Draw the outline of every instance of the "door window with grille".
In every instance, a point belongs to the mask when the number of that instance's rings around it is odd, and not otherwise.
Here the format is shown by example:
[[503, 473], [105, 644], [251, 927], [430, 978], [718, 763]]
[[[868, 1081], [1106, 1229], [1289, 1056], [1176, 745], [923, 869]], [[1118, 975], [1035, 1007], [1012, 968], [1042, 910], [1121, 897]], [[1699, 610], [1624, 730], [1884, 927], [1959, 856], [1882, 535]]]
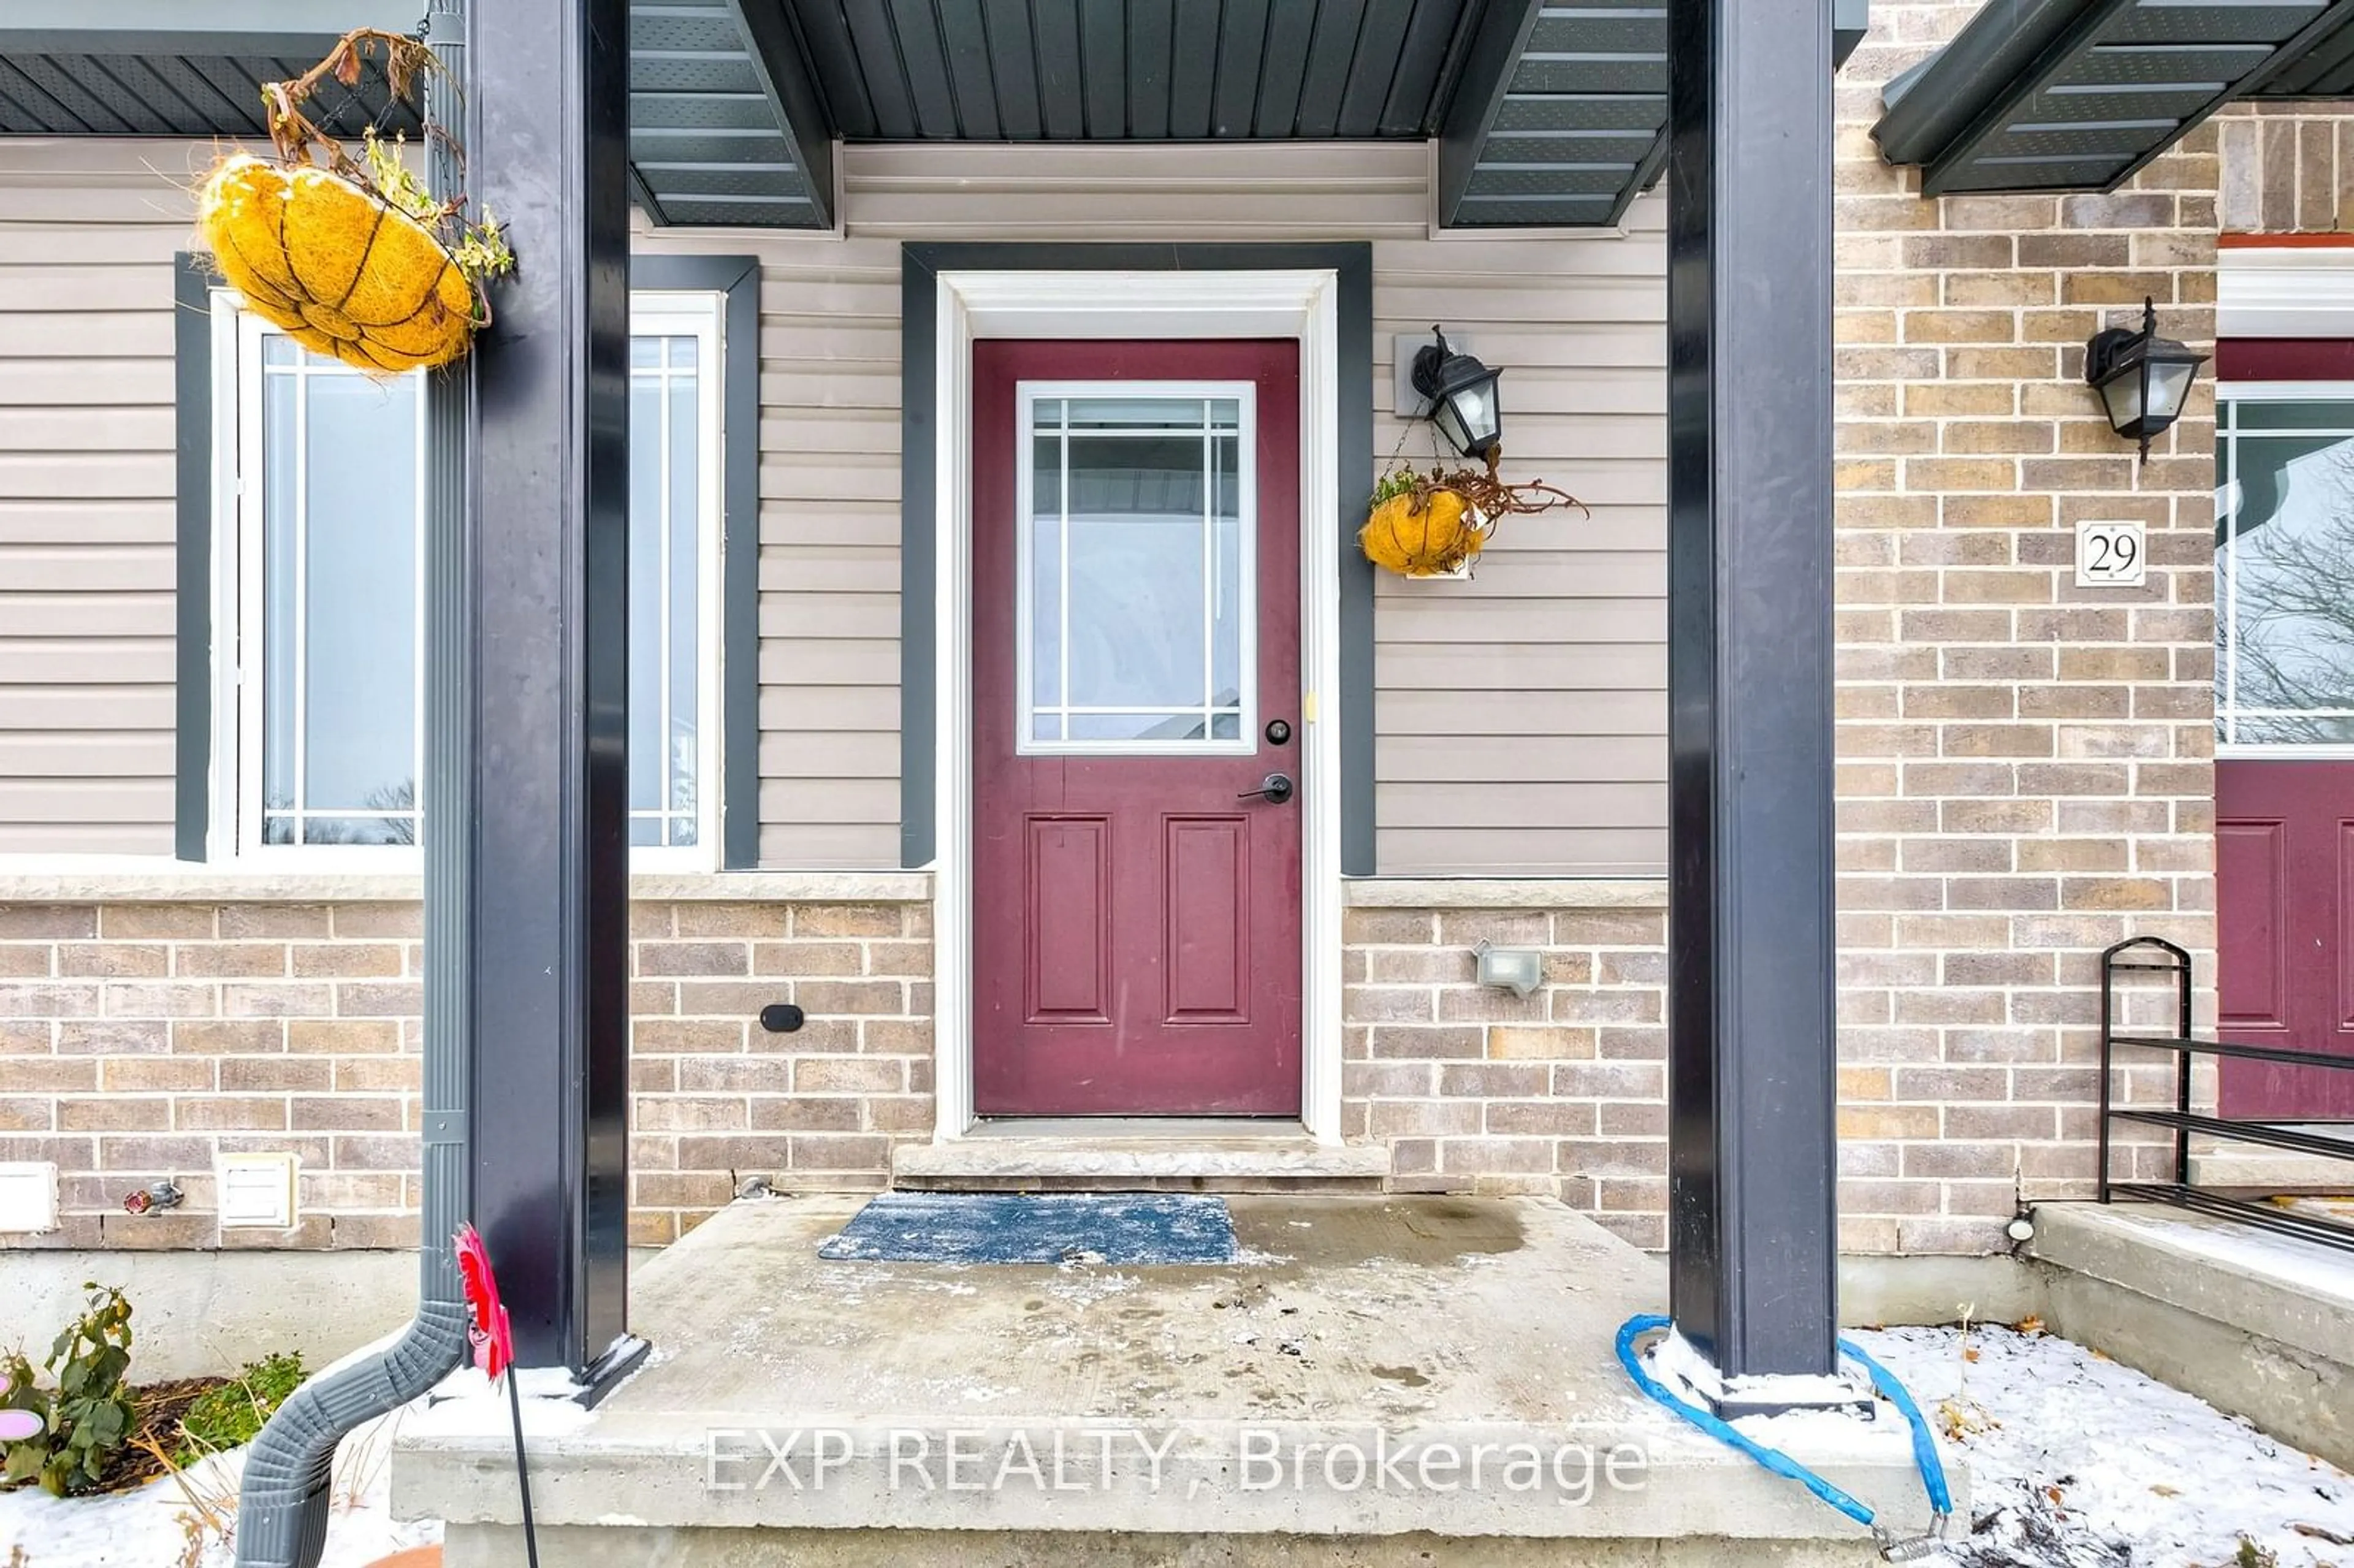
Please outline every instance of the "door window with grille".
[[2217, 638], [2216, 706], [2219, 744], [2226, 750], [2285, 752], [2354, 748], [2354, 386], [2283, 383], [2227, 386], [2219, 389], [2215, 588]]

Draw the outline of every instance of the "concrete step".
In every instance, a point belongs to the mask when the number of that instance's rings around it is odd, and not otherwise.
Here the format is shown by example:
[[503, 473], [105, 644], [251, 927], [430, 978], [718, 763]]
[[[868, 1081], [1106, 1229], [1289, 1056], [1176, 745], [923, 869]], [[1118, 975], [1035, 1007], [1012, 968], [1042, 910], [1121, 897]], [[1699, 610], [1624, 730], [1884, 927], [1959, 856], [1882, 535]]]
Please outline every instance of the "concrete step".
[[1379, 1192], [1391, 1171], [1388, 1148], [1320, 1143], [1297, 1129], [1235, 1131], [1232, 1124], [1162, 1124], [1149, 1130], [1129, 1130], [1130, 1123], [1023, 1123], [942, 1143], [898, 1146], [894, 1154], [893, 1184], [918, 1190], [984, 1192], [1181, 1191], [1219, 1192]]
[[[1858, 1568], [1879, 1560], [1867, 1541], [1783, 1542], [1692, 1537], [1656, 1541], [1582, 1540], [1569, 1554], [1558, 1540], [1503, 1537], [1469, 1539], [1424, 1533], [1398, 1535], [1264, 1535], [944, 1531], [672, 1530], [558, 1527], [536, 1534], [542, 1562], [574, 1568]], [[519, 1528], [463, 1525], [448, 1529], [441, 1568], [525, 1568], [526, 1549]]]
[[2345, 1467], [2354, 1468], [2354, 1254], [2217, 1218], [2143, 1203], [2051, 1202], [2036, 1206], [2031, 1256], [2048, 1269], [2044, 1298], [2052, 1330], [2257, 1425], [2272, 1435]]

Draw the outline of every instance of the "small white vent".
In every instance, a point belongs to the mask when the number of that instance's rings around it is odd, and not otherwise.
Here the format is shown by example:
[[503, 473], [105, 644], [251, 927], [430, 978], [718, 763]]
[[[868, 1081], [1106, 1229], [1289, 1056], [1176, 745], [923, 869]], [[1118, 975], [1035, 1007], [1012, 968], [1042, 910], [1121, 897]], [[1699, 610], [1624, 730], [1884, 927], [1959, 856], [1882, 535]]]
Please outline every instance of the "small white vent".
[[290, 1229], [297, 1220], [296, 1188], [298, 1160], [292, 1153], [232, 1153], [220, 1156], [217, 1173], [218, 1224], [223, 1228]]
[[0, 1234], [36, 1234], [58, 1230], [58, 1171], [54, 1163], [44, 1161], [0, 1162]]

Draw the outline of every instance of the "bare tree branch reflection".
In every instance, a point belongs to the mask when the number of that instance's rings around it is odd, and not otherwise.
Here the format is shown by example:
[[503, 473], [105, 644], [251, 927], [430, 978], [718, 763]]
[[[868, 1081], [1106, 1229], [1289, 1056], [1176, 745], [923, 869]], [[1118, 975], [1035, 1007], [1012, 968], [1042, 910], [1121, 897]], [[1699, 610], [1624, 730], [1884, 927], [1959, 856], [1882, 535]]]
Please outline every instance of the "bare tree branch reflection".
[[[2354, 710], [2354, 443], [2341, 443], [2292, 461], [2289, 486], [2243, 485], [2243, 496], [2276, 503], [2259, 514], [2243, 501], [2236, 549], [2218, 551], [2216, 586], [2221, 651], [2238, 662], [2231, 702], [2242, 712], [2237, 738], [2286, 744], [2354, 742], [2354, 717], [2312, 710]], [[2295, 508], [2277, 504], [2278, 499], [2294, 499]], [[2251, 710], [2292, 710], [2285, 713], [2250, 714]]]

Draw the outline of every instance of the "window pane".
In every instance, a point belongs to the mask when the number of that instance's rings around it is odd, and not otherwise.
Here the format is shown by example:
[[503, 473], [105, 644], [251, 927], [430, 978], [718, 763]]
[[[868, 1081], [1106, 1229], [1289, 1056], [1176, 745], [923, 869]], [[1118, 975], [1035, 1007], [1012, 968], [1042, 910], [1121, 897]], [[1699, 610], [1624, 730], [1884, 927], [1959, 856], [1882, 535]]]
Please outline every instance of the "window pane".
[[[2346, 725], [2338, 719], [2299, 716], [2312, 710], [2354, 710], [2354, 440], [2316, 436], [2258, 438], [2242, 436], [2226, 444], [2225, 543], [2217, 558], [2221, 703], [2226, 737], [2241, 744], [2314, 744], [2345, 739]], [[2354, 420], [2354, 408], [2334, 405]], [[2240, 404], [2243, 416], [2257, 406]]]
[[1102, 742], [1131, 741], [1156, 742], [1195, 740], [1204, 738], [1205, 721], [1201, 712], [1169, 714], [1072, 714], [1069, 718], [1069, 739], [1076, 741]]
[[[630, 543], [630, 804], [632, 810], [658, 810], [663, 804], [663, 646], [659, 619], [663, 602], [662, 558], [666, 450], [662, 440], [663, 392], [658, 376], [633, 377], [631, 395]], [[658, 344], [642, 337], [635, 345], [659, 355]]]
[[2233, 401], [2237, 429], [2242, 430], [2286, 429], [2354, 429], [2354, 405], [2335, 401], [2285, 401], [2242, 399]]
[[[300, 754], [299, 806], [304, 810], [413, 811], [416, 793], [418, 617], [418, 378], [380, 383], [350, 374], [304, 374], [308, 396], [299, 571], [284, 562], [301, 594]], [[380, 820], [355, 817], [338, 828], [347, 842], [401, 842]]]
[[[1253, 612], [1250, 534], [1244, 524], [1239, 399], [1172, 397], [1074, 397], [1060, 404], [1042, 403], [1028, 438], [1033, 514], [1025, 520], [1030, 612], [1022, 647], [1029, 666], [1024, 733], [1031, 744], [1239, 740]], [[1233, 723], [1213, 726], [1212, 709], [1235, 710]]]
[[[297, 669], [295, 581], [301, 567], [297, 541], [301, 519], [299, 485], [302, 380], [293, 375], [268, 374], [263, 378], [263, 447], [265, 459], [261, 622], [262, 688], [261, 780], [264, 842], [294, 842]], [[265, 351], [292, 348], [284, 339], [265, 337]]]
[[[693, 813], [697, 810], [700, 720], [698, 695], [701, 656], [699, 525], [700, 520], [698, 379], [690, 368], [671, 377], [669, 600], [669, 809], [688, 814], [673, 823], [671, 842], [692, 845], [696, 841]], [[673, 364], [692, 366], [695, 339], [673, 339]]]
[[1062, 609], [1061, 442], [1059, 438], [1041, 438], [1034, 441], [1032, 560], [1032, 628], [1029, 642], [1032, 668], [1033, 702], [1041, 705], [1059, 705], [1061, 699], [1062, 652]]
[[408, 816], [369, 817], [366, 816], [336, 817], [312, 816], [303, 821], [302, 842], [313, 845], [414, 845], [418, 843], [416, 818]]
[[2238, 744], [2299, 746], [2354, 744], [2354, 714], [2282, 714], [2242, 712], [2237, 717], [2237, 740]]
[[1202, 705], [1204, 694], [1204, 550], [1203, 441], [1184, 439], [1076, 437], [1069, 441], [1070, 478], [1068, 652], [1071, 702], [1076, 705], [1168, 706]]

